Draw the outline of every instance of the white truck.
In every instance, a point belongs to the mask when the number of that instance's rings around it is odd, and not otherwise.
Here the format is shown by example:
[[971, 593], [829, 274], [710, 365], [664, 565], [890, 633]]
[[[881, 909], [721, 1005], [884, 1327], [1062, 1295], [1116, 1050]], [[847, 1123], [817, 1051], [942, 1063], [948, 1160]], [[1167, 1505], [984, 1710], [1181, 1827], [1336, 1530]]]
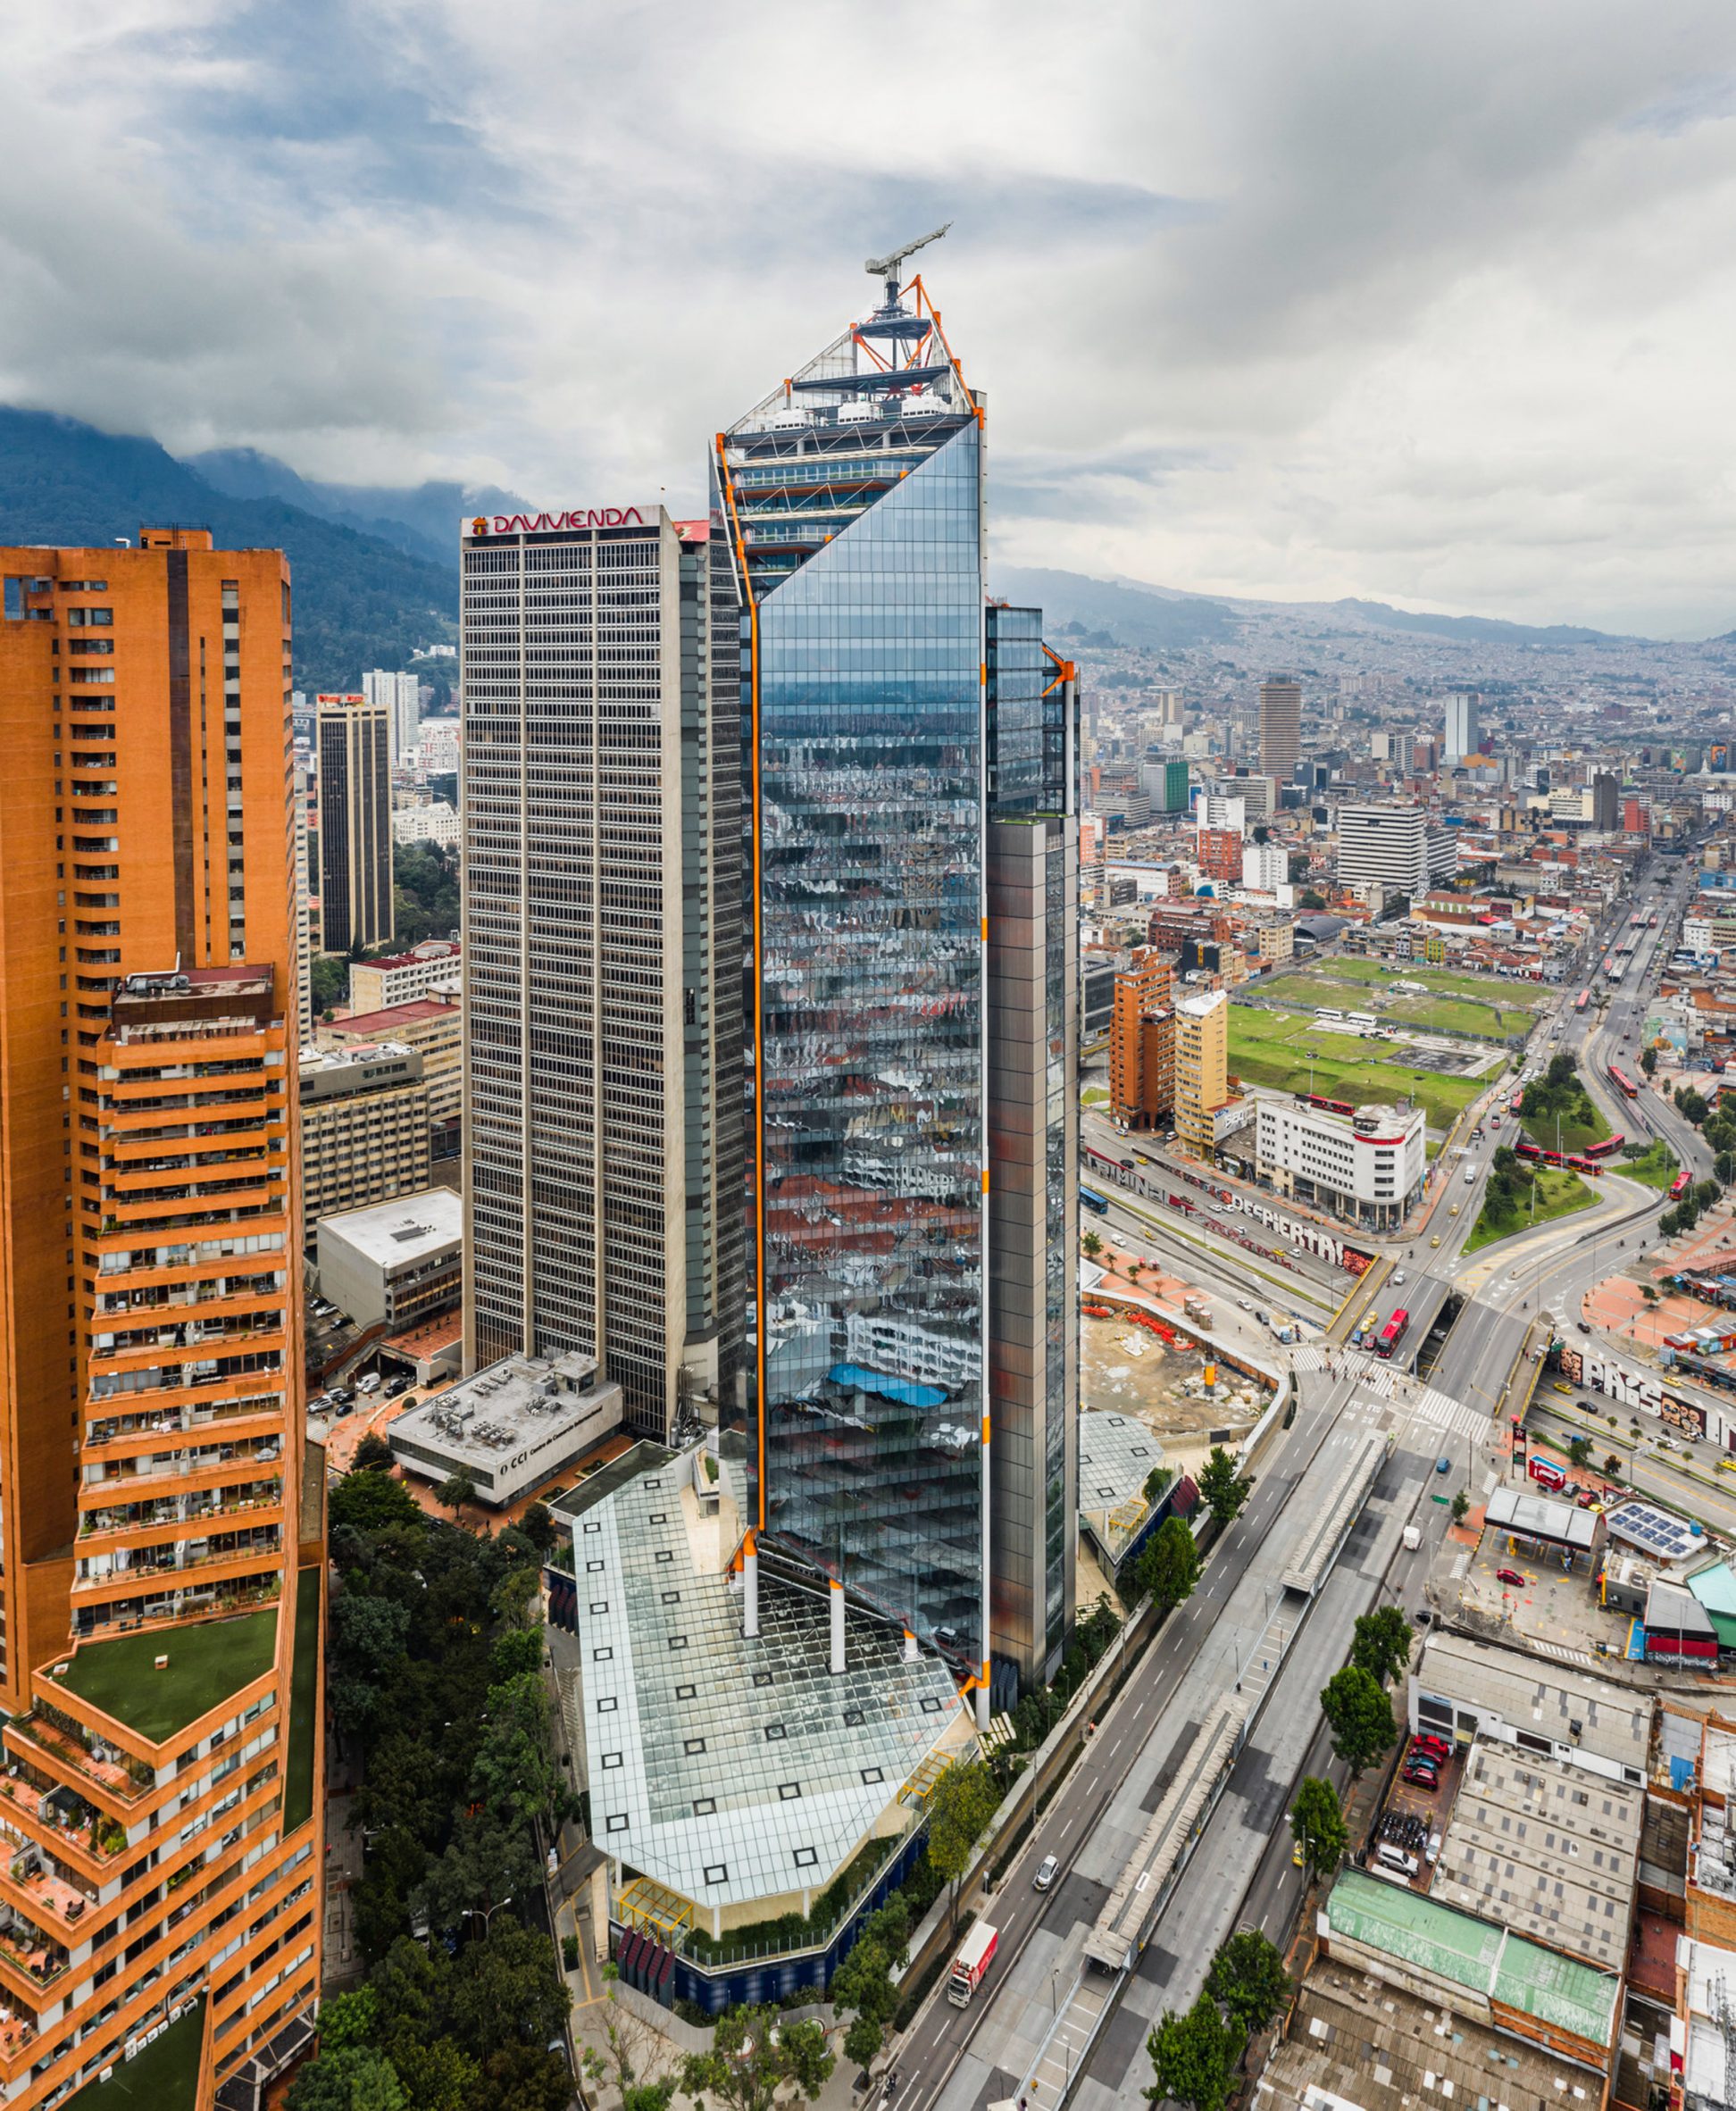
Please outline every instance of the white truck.
[[1475, 1164], [1469, 1164], [1465, 1167], [1464, 1175], [1465, 1184], [1469, 1185], [1474, 1184], [1479, 1169]]
[[1404, 1548], [1408, 1551], [1417, 1550], [1421, 1545], [1421, 1530], [1415, 1524], [1406, 1524], [1402, 1529], [1401, 1538]]

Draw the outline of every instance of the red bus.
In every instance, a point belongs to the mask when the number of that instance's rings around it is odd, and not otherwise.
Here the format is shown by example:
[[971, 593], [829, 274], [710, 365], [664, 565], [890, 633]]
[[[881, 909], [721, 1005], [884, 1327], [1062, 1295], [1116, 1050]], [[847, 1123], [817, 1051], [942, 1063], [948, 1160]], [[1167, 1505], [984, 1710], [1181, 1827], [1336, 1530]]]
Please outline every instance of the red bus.
[[1356, 1110], [1352, 1104], [1340, 1101], [1313, 1093], [1304, 1096], [1307, 1103], [1317, 1107], [1347, 1116], [1353, 1116]]
[[1658, 914], [1654, 910], [1650, 914], [1648, 920], [1648, 928], [1657, 928], [1659, 922]]
[[1668, 1189], [1669, 1197], [1673, 1200], [1679, 1199], [1687, 1193], [1691, 1182], [1691, 1175], [1686, 1169], [1679, 1172]]
[[1602, 1164], [1588, 1156], [1579, 1155], [1570, 1155], [1566, 1159], [1566, 1164], [1569, 1168], [1581, 1173], [1599, 1176], [1605, 1169]]
[[1536, 1160], [1542, 1155], [1537, 1144], [1529, 1139], [1522, 1138], [1515, 1146], [1515, 1153], [1521, 1159]]
[[1376, 1354], [1382, 1358], [1390, 1358], [1406, 1331], [1409, 1316], [1406, 1309], [1399, 1308], [1395, 1310], [1381, 1331], [1376, 1345]]
[[1585, 1156], [1590, 1158], [1603, 1159], [1610, 1157], [1622, 1148], [1626, 1139], [1623, 1134], [1617, 1132], [1604, 1139], [1588, 1145], [1585, 1148]]
[[1587, 1008], [1590, 999], [1590, 992], [1589, 988], [1582, 990], [1574, 1000], [1573, 1008], [1576, 1013], [1583, 1013]]
[[1522, 1113], [1523, 1094], [1522, 1089], [1514, 1093], [1510, 1098], [1508, 1110], [1511, 1114], [1517, 1116]]
[[1639, 1089], [1618, 1067], [1612, 1064], [1607, 1066], [1607, 1073], [1611, 1082], [1629, 1098], [1637, 1098]]

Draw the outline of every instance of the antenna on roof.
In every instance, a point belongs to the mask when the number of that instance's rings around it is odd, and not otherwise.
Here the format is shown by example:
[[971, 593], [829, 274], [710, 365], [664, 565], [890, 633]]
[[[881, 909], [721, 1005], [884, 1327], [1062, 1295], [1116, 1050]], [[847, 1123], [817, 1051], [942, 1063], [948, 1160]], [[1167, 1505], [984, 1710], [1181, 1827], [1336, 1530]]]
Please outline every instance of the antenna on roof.
[[898, 266], [911, 254], [945, 236], [953, 222], [946, 222], [935, 229], [907, 243], [883, 258], [867, 260], [864, 268], [871, 274], [884, 280], [886, 307], [891, 308], [897, 305], [899, 288]]

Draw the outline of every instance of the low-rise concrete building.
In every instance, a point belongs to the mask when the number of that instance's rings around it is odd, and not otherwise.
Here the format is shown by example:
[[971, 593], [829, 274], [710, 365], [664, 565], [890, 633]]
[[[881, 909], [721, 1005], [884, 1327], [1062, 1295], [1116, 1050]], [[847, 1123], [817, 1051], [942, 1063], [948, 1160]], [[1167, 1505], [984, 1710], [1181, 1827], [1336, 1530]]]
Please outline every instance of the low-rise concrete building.
[[430, 1141], [429, 1089], [420, 1052], [396, 1042], [304, 1055], [300, 1074], [304, 1219], [310, 1226], [327, 1214], [424, 1189], [430, 1184]]
[[513, 1356], [486, 1368], [395, 1420], [387, 1432], [395, 1457], [409, 1473], [438, 1482], [461, 1471], [472, 1480], [480, 1503], [502, 1507], [563, 1470], [622, 1426], [623, 1398], [620, 1386], [598, 1380], [596, 1358], [575, 1353], [554, 1358]]
[[1301, 1099], [1263, 1097], [1258, 1102], [1255, 1155], [1259, 1174], [1286, 1197], [1312, 1203], [1371, 1228], [1385, 1228], [1400, 1222], [1422, 1190], [1426, 1173], [1425, 1116], [1419, 1106], [1399, 1111], [1384, 1106], [1364, 1106], [1350, 1112], [1311, 1105]]
[[388, 1202], [324, 1216], [316, 1228], [320, 1291], [363, 1329], [382, 1324], [396, 1332], [455, 1306], [462, 1301], [463, 1207], [461, 1196], [444, 1187], [431, 1187]]

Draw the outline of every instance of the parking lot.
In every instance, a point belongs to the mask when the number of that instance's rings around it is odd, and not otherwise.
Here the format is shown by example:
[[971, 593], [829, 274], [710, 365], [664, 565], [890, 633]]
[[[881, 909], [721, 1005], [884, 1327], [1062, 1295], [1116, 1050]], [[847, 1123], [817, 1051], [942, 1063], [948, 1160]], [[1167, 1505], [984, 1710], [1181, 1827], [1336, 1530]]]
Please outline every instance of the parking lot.
[[1396, 1774], [1370, 1849], [1370, 1863], [1376, 1861], [1375, 1848], [1383, 1839], [1414, 1858], [1418, 1865], [1412, 1887], [1425, 1891], [1432, 1879], [1432, 1866], [1426, 1857], [1428, 1840], [1444, 1831], [1463, 1773], [1463, 1752], [1455, 1749], [1440, 1762], [1438, 1785], [1433, 1790], [1403, 1778], [1414, 1748], [1407, 1738], [1406, 1757]]
[[1487, 1528], [1462, 1580], [1463, 1600], [1490, 1615], [1508, 1621], [1519, 1636], [1594, 1655], [1600, 1642], [1613, 1654], [1623, 1649], [1630, 1623], [1627, 1616], [1607, 1611], [1600, 1604], [1593, 1576], [1582, 1559], [1572, 1570], [1564, 1570], [1559, 1553], [1538, 1553], [1527, 1540], [1513, 1539], [1504, 1529]]

